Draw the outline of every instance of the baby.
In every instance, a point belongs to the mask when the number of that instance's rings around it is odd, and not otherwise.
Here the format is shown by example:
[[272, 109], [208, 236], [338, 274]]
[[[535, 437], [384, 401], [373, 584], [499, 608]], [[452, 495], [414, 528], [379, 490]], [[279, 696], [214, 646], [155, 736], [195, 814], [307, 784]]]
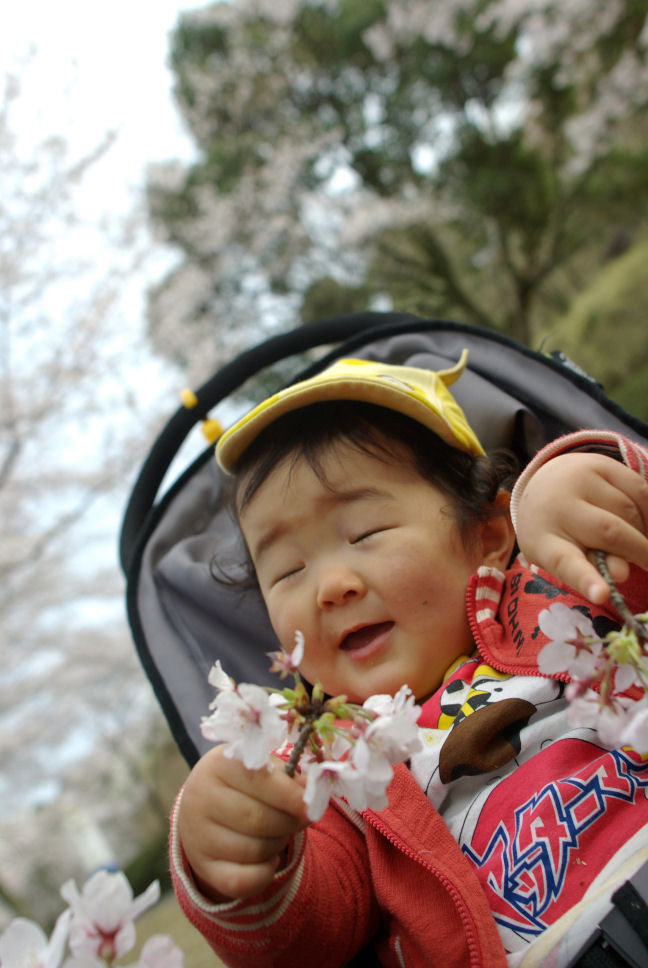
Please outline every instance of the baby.
[[[279, 769], [250, 771], [215, 747], [194, 766], [173, 814], [172, 859], [175, 888], [182, 906], [228, 965], [344, 965], [369, 943], [383, 965], [519, 965], [549, 944], [558, 952], [552, 964], [565, 964], [587, 937], [600, 910], [591, 904], [576, 928], [567, 922], [588, 891], [607, 902], [628, 858], [635, 857], [634, 872], [646, 846], [648, 769], [637, 755], [606, 750], [591, 735], [568, 727], [562, 682], [539, 675], [538, 658], [552, 621], [567, 615], [590, 623], [593, 634], [620, 622], [608, 602], [609, 586], [592, 562], [591, 549], [605, 550], [609, 569], [635, 612], [646, 608], [648, 567], [646, 453], [614, 433], [579, 432], [550, 445], [527, 468], [512, 493], [516, 533], [509, 513], [511, 462], [487, 457], [449, 389], [464, 369], [465, 357], [445, 373], [348, 359], [262, 403], [223, 435], [216, 450], [220, 465], [234, 477], [234, 505], [263, 601], [280, 644], [290, 652], [297, 628], [306, 636], [302, 677], [355, 702], [408, 685], [420, 703], [423, 752], [396, 770], [385, 811], [358, 813], [336, 800], [317, 824], [307, 823], [302, 782]], [[522, 555], [513, 561], [516, 536]], [[606, 776], [608, 788], [590, 779]], [[590, 783], [592, 804], [582, 794]]]

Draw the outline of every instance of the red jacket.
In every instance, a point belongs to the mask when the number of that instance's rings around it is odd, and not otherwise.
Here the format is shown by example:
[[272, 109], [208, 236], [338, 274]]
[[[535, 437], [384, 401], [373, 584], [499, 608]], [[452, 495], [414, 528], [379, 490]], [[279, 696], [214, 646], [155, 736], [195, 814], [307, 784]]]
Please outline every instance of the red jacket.
[[263, 895], [247, 901], [218, 905], [206, 901], [194, 888], [175, 835], [171, 847], [174, 886], [183, 911], [229, 966], [245, 968], [269, 966], [327, 968], [345, 965], [358, 950], [375, 938], [378, 956], [384, 966], [442, 966], [446, 968], [504, 968], [506, 960], [498, 932], [479, 882], [444, 823], [403, 765], [397, 767], [389, 792], [389, 806], [378, 814], [369, 810], [358, 816], [339, 803], [330, 807], [321, 822], [313, 824], [296, 840], [292, 860]]

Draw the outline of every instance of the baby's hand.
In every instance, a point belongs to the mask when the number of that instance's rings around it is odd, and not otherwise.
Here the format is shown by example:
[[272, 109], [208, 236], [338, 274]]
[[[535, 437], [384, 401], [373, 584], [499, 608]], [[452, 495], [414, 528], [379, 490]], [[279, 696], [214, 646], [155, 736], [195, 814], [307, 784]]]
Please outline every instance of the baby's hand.
[[648, 570], [648, 484], [637, 474], [618, 461], [604, 455], [581, 453], [569, 453], [554, 457], [536, 471], [525, 486], [520, 499], [516, 527], [519, 547], [528, 560], [548, 571], [595, 603], [603, 603], [609, 595], [609, 587], [594, 565], [594, 552], [598, 549], [605, 551], [611, 576], [617, 582], [623, 582], [628, 576], [628, 561]]
[[255, 895], [268, 886], [280, 865], [282, 854], [292, 836], [308, 824], [303, 799], [303, 788], [299, 780], [287, 776], [282, 760], [274, 760], [275, 768], [250, 771], [239, 761], [225, 757], [223, 745], [209, 750], [194, 767], [186, 783], [179, 809], [179, 837], [197, 884], [204, 895], [212, 900], [221, 902]]

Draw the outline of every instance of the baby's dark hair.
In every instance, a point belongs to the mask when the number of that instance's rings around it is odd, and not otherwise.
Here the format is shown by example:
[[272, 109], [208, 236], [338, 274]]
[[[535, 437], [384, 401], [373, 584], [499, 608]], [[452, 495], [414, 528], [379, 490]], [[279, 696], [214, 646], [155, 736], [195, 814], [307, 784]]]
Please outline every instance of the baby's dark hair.
[[418, 421], [385, 407], [358, 401], [324, 401], [284, 414], [262, 431], [241, 457], [235, 473], [234, 488], [234, 503], [237, 514], [244, 510], [273, 469], [286, 460], [293, 466], [301, 459], [305, 459], [319, 479], [326, 484], [322, 456], [345, 444], [378, 458], [409, 458], [420, 475], [448, 495], [463, 539], [467, 540], [478, 524], [496, 513], [493, 503], [500, 489], [511, 489], [517, 473], [517, 462], [512, 454], [500, 451], [490, 457], [473, 455], [450, 445]]

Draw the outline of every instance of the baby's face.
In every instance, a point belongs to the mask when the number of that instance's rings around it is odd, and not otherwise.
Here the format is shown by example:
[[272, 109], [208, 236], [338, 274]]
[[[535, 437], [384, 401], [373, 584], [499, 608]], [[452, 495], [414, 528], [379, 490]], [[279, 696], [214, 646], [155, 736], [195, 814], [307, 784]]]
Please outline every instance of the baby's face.
[[438, 687], [447, 668], [455, 659], [474, 650], [465, 607], [467, 581], [484, 558], [479, 535], [466, 547], [459, 532], [448, 497], [427, 481], [405, 460], [374, 457], [344, 445], [322, 458], [326, 485], [302, 458], [292, 468], [286, 461], [275, 468], [240, 515], [241, 524], [274, 629], [284, 649], [292, 651], [296, 629], [305, 635], [305, 655], [300, 671], [310, 683], [318, 678], [327, 694], [343, 694], [359, 703], [375, 693], [394, 693], [406, 683], [420, 699]]

